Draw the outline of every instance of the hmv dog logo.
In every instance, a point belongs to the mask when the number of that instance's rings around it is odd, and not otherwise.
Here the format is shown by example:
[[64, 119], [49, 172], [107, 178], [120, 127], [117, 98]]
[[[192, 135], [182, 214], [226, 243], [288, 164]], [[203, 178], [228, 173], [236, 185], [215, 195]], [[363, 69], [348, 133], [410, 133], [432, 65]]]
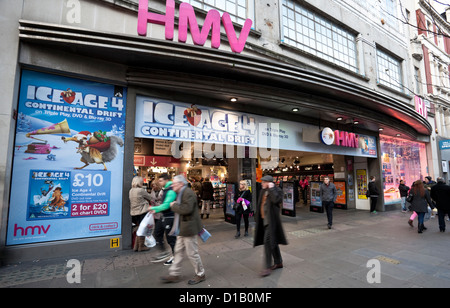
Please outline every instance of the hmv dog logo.
[[51, 225], [46, 226], [46, 227], [42, 225], [33, 226], [29, 226], [25, 228], [24, 227], [20, 227], [16, 224], [15, 223], [14, 230], [14, 237], [20, 236], [24, 236], [37, 235], [47, 234], [49, 230]]

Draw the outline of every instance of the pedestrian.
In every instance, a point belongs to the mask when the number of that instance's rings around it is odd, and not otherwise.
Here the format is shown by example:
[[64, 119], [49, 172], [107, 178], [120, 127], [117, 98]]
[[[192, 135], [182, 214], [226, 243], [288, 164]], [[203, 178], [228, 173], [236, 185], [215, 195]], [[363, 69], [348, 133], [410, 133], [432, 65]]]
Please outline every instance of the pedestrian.
[[413, 182], [409, 193], [408, 192], [408, 197], [406, 199], [407, 204], [409, 204], [409, 210], [413, 212], [410, 217], [408, 221], [408, 224], [412, 227], [414, 227], [413, 223], [415, 218], [418, 216], [416, 212], [412, 211], [411, 205], [409, 199], [410, 201], [409, 194], [413, 188], [414, 188], [415, 184], [415, 182]]
[[235, 197], [235, 212], [237, 232], [235, 238], [240, 238], [240, 232], [241, 218], [243, 217], [244, 221], [245, 231], [244, 236], [248, 236], [249, 220], [249, 216], [252, 209], [252, 192], [248, 189], [248, 185], [246, 180], [241, 180], [239, 187], [239, 193]]
[[377, 186], [375, 180], [376, 182], [376, 180], [375, 176], [371, 176], [369, 182], [367, 196], [371, 197], [370, 198], [370, 212], [376, 214], [376, 208], [379, 195], [380, 194]]
[[412, 188], [408, 197], [408, 200], [411, 204], [411, 209], [417, 213], [419, 222], [418, 227], [418, 233], [423, 233], [423, 231], [427, 229], [424, 225], [424, 218], [426, 213], [428, 213], [428, 204], [432, 209], [435, 207], [430, 197], [430, 192], [425, 188], [423, 183], [421, 180], [417, 180], [413, 188]]
[[[159, 175], [158, 180], [159, 187], [162, 187], [163, 192], [161, 198], [162, 202], [159, 206], [150, 207], [151, 211], [156, 214], [161, 213], [161, 217], [155, 221], [154, 237], [161, 252], [155, 258], [152, 262], [161, 262], [169, 258], [163, 265], [168, 265], [172, 264], [175, 245], [176, 241], [176, 237], [168, 234], [172, 228], [174, 220], [174, 214], [170, 207], [170, 203], [176, 200], [176, 194], [172, 188], [172, 182], [167, 173]], [[165, 251], [164, 234], [166, 235], [166, 239], [172, 251]]]
[[400, 193], [401, 200], [402, 212], [406, 212], [407, 211], [406, 204], [406, 199], [408, 195], [410, 188], [411, 187], [406, 186], [404, 180], [401, 180], [398, 188]]
[[198, 235], [202, 228], [198, 207], [196, 194], [187, 186], [187, 181], [183, 175], [176, 175], [172, 184], [173, 190], [177, 194], [176, 201], [171, 202], [171, 209], [178, 215], [173, 229], [171, 230], [171, 234], [178, 232], [175, 249], [175, 257], [174, 261], [169, 269], [169, 275], [161, 278], [164, 282], [169, 283], [181, 281], [181, 265], [183, 258], [184, 250], [195, 270], [195, 277], [188, 281], [188, 284], [193, 285], [201, 282], [205, 280], [205, 271], [198, 250]]
[[215, 200], [214, 199], [214, 189], [211, 182], [207, 176], [202, 184], [202, 201], [201, 218], [203, 219], [205, 213], [208, 216], [205, 218], [209, 218], [210, 212], [211, 201]]
[[331, 229], [333, 221], [333, 214], [332, 214], [334, 206], [337, 196], [337, 190], [334, 184], [330, 182], [330, 180], [328, 176], [326, 176], [323, 182], [320, 187], [320, 196], [322, 203], [322, 205], [325, 209], [327, 215], [328, 225], [327, 223], [328, 229]]
[[[436, 182], [432, 180], [432, 177], [430, 176], [426, 176], [424, 182], [423, 181], [424, 185], [425, 189], [426, 189], [430, 192], [432, 187], [437, 184], [436, 183]], [[431, 213], [431, 218], [435, 218], [434, 212]]]
[[135, 234], [142, 220], [149, 211], [149, 203], [152, 199], [150, 194], [143, 187], [143, 178], [139, 176], [135, 176], [132, 181], [132, 187], [129, 192], [130, 208], [130, 214], [132, 218], [132, 222], [135, 226], [133, 232], [134, 241], [133, 250], [136, 251], [146, 251], [150, 249], [145, 246], [145, 236], [136, 236]]
[[437, 184], [431, 187], [431, 191], [430, 196], [435, 201], [438, 212], [438, 216], [439, 226], [440, 232], [445, 232], [446, 227], [445, 218], [446, 214], [450, 216], [450, 185], [445, 184], [445, 180], [441, 177], [437, 177]]
[[309, 183], [306, 177], [303, 177], [299, 182], [299, 184], [301, 188], [303, 202], [306, 207], [307, 204], [307, 192], [309, 184]]
[[[255, 212], [256, 227], [254, 241], [254, 247], [261, 245], [264, 245], [265, 255], [265, 267], [262, 271], [260, 276], [264, 277], [270, 275], [272, 270], [283, 268], [283, 262], [279, 246], [288, 244], [281, 222], [281, 213], [282, 191], [274, 185], [272, 176], [268, 175], [263, 177], [262, 176], [261, 190], [259, 196], [257, 205], [255, 209], [256, 213]], [[272, 265], [272, 258], [274, 262]]]

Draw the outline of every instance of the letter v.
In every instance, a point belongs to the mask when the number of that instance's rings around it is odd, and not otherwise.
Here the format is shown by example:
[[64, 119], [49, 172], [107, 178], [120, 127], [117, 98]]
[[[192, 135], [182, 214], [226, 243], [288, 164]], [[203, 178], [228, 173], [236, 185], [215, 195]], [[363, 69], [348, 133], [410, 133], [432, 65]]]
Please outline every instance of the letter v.
[[222, 17], [222, 20], [232, 52], [241, 53], [243, 50], [252, 26], [252, 20], [247, 18], [242, 29], [239, 39], [237, 37], [236, 32], [230, 17], [229, 13], [225, 12]]
[[41, 229], [44, 234], [47, 234], [48, 230], [49, 232], [50, 226], [49, 224], [45, 230], [44, 226], [41, 225]]

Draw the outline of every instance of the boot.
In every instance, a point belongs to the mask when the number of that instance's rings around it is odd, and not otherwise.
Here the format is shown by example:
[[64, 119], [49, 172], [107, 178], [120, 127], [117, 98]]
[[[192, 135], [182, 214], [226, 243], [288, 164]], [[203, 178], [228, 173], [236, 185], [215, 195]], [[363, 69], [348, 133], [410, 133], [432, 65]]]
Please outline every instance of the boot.
[[135, 236], [134, 244], [133, 249], [133, 251], [137, 252], [139, 247], [138, 240], [138, 236]]
[[203, 219], [204, 215], [205, 214], [201, 214], [201, 219]]
[[207, 215], [206, 218], [208, 219], [209, 218], [209, 214], [205, 214]]
[[428, 229], [423, 225], [425, 224], [422, 224], [422, 228], [424, 231]]
[[413, 225], [413, 220], [409, 219], [408, 223], [411, 227], [415, 227]]
[[235, 236], [236, 239], [240, 237], [240, 231], [238, 231]]
[[418, 233], [423, 233], [423, 224], [419, 224], [418, 229]]
[[150, 250], [151, 249], [146, 246], [145, 245], [145, 236], [141, 236], [137, 237], [138, 242], [139, 240], [138, 246], [138, 250], [139, 252], [146, 251]]

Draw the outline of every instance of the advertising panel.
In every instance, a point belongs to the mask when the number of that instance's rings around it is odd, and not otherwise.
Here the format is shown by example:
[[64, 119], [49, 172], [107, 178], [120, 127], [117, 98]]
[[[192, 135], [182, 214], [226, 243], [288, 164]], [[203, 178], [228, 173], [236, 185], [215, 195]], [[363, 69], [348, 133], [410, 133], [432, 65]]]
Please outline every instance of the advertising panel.
[[122, 87], [26, 70], [23, 70], [19, 98], [17, 120], [8, 223], [7, 245], [25, 244], [113, 235], [121, 234], [123, 165], [123, 150], [125, 130], [125, 105], [126, 89]]

